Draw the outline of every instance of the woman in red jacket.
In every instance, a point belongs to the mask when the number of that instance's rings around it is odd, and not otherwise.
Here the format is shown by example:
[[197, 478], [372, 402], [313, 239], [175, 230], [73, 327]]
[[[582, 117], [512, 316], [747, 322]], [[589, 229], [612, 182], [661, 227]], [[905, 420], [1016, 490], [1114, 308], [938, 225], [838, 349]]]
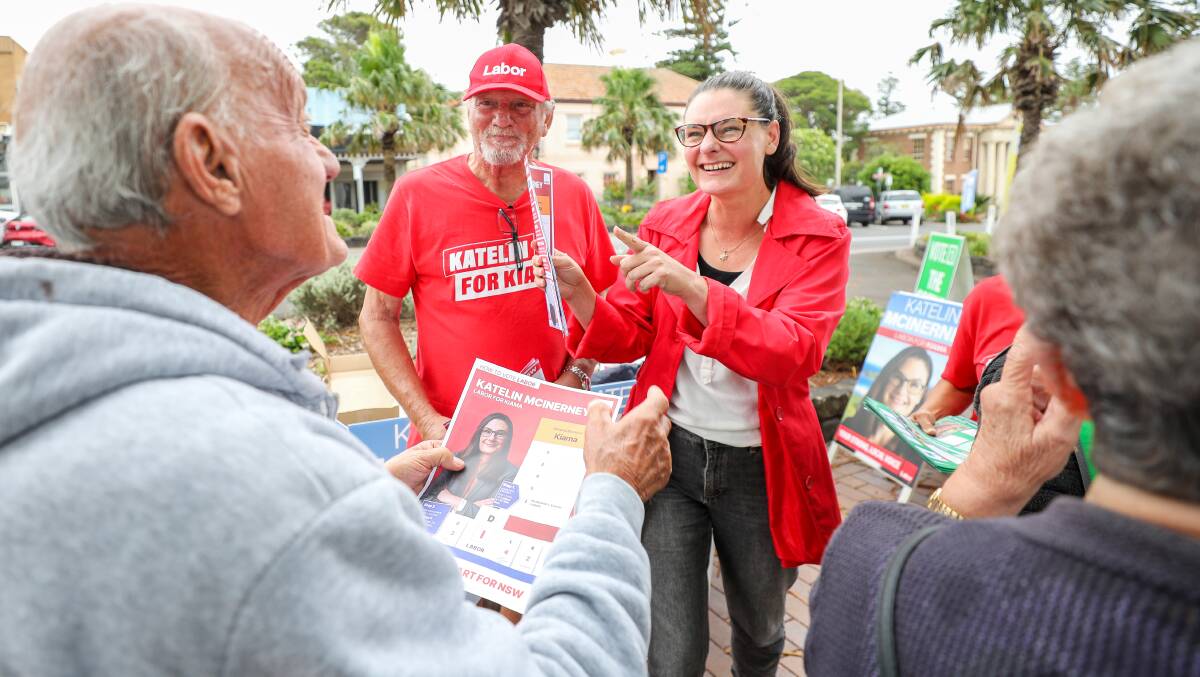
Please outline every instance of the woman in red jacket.
[[799, 564], [817, 562], [841, 517], [820, 428], [809, 394], [808, 378], [818, 371], [829, 338], [844, 310], [850, 239], [844, 223], [812, 200], [820, 190], [797, 172], [787, 102], [773, 87], [746, 72], [709, 77], [692, 95], [677, 134], [698, 192], [656, 205], [641, 224], [639, 239], [619, 232], [631, 252], [617, 257], [623, 281], [600, 298], [571, 259], [556, 252], [554, 262], [564, 300], [574, 313], [571, 341], [579, 356], [618, 363], [646, 356], [629, 404], [641, 401], [650, 385], [658, 385], [670, 398], [672, 473], [670, 484], [647, 503], [643, 538], [652, 566], [651, 675], [702, 675], [708, 646], [707, 575], [710, 541], [716, 543], [733, 630], [733, 660], [739, 675], [774, 675], [784, 643], [784, 602]]

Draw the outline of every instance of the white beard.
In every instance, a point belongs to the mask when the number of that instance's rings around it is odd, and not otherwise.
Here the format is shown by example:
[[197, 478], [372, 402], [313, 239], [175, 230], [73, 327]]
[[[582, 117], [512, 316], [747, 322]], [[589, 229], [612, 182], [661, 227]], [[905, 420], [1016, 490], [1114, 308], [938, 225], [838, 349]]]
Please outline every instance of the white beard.
[[497, 148], [489, 145], [486, 140], [479, 144], [484, 161], [488, 164], [496, 166], [506, 166], [520, 163], [525, 157], [518, 148], [506, 149]]

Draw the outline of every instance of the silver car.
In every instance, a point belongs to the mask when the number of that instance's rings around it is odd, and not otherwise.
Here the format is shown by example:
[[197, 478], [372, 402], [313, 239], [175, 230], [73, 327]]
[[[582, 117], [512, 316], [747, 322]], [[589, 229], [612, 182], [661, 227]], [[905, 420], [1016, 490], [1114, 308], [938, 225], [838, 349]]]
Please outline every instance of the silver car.
[[895, 190], [882, 192], [876, 208], [876, 220], [880, 223], [886, 223], [890, 220], [901, 220], [905, 222], [911, 222], [914, 217], [924, 209], [920, 193], [912, 190]]

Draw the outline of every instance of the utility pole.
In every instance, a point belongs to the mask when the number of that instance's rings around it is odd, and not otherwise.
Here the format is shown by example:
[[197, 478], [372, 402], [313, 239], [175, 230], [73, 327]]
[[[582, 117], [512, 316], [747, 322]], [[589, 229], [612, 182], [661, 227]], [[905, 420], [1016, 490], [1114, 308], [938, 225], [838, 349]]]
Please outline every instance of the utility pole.
[[841, 184], [842, 172], [843, 114], [843, 80], [839, 79], [838, 84], [837, 109], [836, 137], [835, 142], [836, 147], [835, 160], [835, 169], [834, 186], [838, 188]]

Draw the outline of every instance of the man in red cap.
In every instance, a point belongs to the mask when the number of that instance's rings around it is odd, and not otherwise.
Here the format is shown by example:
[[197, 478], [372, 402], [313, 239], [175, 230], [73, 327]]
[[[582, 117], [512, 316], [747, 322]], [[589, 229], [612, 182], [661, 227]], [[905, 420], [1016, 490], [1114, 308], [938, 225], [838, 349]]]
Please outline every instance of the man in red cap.
[[[376, 368], [409, 417], [417, 434], [424, 439], [440, 439], [457, 402], [475, 357], [515, 370], [531, 366], [559, 383], [586, 388], [594, 362], [572, 360], [561, 332], [549, 326], [543, 292], [533, 284], [533, 214], [526, 176], [526, 162], [553, 120], [553, 103], [540, 61], [523, 46], [510, 43], [483, 53], [471, 71], [470, 85], [464, 96], [474, 151], [404, 175], [395, 183], [381, 221], [354, 273], [369, 286], [360, 319], [362, 338]], [[550, 208], [555, 247], [580, 262], [595, 289], [606, 289], [616, 278], [609, 259], [614, 250], [591, 190], [571, 172], [538, 163], [552, 172]], [[419, 330], [415, 364], [402, 336], [398, 324], [402, 298], [412, 290]]]

